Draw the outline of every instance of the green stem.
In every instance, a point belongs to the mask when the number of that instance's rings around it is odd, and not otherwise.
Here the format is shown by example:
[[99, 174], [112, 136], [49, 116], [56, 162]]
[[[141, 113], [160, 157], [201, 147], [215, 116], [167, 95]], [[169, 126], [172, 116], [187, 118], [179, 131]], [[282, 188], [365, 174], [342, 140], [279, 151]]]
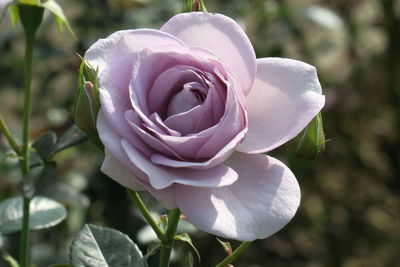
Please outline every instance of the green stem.
[[225, 267], [229, 264], [236, 260], [246, 249], [248, 247], [249, 247], [252, 242], [243, 242], [232, 254], [225, 258], [225, 259], [215, 266], [216, 267]]
[[159, 267], [168, 267], [169, 265], [172, 247], [174, 242], [174, 238], [176, 234], [177, 228], [179, 222], [180, 216], [180, 210], [176, 208], [176, 209], [169, 210], [168, 217], [168, 224], [166, 232], [166, 241], [161, 243], [161, 249], [160, 262]]
[[7, 126], [1, 114], [0, 115], [0, 129], [4, 134], [9, 144], [14, 151], [17, 155], [20, 155], [20, 149], [18, 144], [14, 137]]
[[[25, 66], [24, 64], [24, 109], [23, 116], [22, 155], [21, 153], [22, 158], [21, 163], [22, 173], [24, 177], [29, 173], [30, 169], [29, 165], [30, 159], [29, 142], [30, 120], [32, 100], [31, 95], [32, 66], [33, 56], [33, 51], [35, 39], [35, 33], [30, 34], [26, 32]], [[21, 267], [25, 267], [29, 265], [29, 234], [30, 212], [30, 199], [24, 196], [23, 203], [23, 220], [21, 240], [20, 249], [20, 263]]]
[[140, 197], [138, 193], [132, 190], [127, 189], [129, 190], [128, 191], [133, 198], [137, 206], [146, 220], [152, 228], [156, 234], [158, 238], [159, 239], [163, 242], [164, 241], [166, 241], [165, 235], [156, 222], [143, 202]]

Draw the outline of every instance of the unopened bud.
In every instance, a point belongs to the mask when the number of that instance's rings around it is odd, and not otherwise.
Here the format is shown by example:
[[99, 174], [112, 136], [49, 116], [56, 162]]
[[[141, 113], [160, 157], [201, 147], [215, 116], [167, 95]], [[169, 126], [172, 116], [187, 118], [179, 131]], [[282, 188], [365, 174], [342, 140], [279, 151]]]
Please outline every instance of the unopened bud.
[[311, 166], [314, 160], [324, 151], [326, 142], [323, 126], [322, 116], [320, 112], [301, 133], [294, 139], [288, 144], [289, 148], [289, 167], [294, 171], [296, 175], [300, 175], [304, 174]]
[[199, 0], [194, 0], [192, 4], [192, 11], [200, 11], [200, 9], [201, 5]]
[[188, 12], [199, 12], [197, 11], [207, 12], [207, 10], [204, 3], [204, 0], [184, 0], [183, 7], [181, 12], [183, 13]]
[[97, 146], [101, 148], [101, 143], [98, 136], [96, 125], [97, 117], [100, 107], [97, 71], [90, 66], [83, 60], [82, 61], [79, 74], [78, 83], [78, 89], [74, 104], [73, 111], [73, 117], [76, 124], [84, 133], [88, 136], [89, 140]]

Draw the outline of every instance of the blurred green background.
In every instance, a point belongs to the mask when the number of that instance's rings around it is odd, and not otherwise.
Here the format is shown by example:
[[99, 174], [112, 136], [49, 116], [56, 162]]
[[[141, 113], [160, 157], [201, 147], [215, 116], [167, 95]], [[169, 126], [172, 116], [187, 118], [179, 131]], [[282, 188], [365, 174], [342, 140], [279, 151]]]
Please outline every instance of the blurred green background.
[[[288, 0], [284, 1], [268, 0], [205, 0], [208, 10], [231, 16], [243, 27], [253, 44], [258, 57], [289, 57], [316, 65], [326, 98], [326, 104], [323, 113], [326, 136], [330, 141], [326, 144], [326, 151], [315, 163], [311, 171], [299, 179], [302, 192], [302, 203], [295, 218], [282, 230], [268, 239], [256, 241], [233, 265], [242, 267], [271, 266], [342, 266], [347, 267], [370, 266], [400, 266], [400, 0]], [[99, 38], [103, 38], [117, 30], [133, 28], [158, 28], [181, 9], [182, 0], [59, 0], [78, 37], [75, 41], [66, 30], [60, 34], [53, 19], [48, 15], [39, 32], [35, 54], [33, 88], [34, 92], [34, 103], [32, 123], [32, 140], [49, 130], [62, 134], [72, 123], [70, 113], [75, 92], [79, 59], [75, 53], [83, 55], [85, 50]], [[115, 228], [127, 234], [140, 245], [143, 252], [152, 236], [123, 188], [99, 172], [102, 155], [91, 145], [87, 143], [81, 146], [69, 149], [57, 156], [57, 176], [40, 192], [65, 204], [69, 212], [68, 219], [54, 228], [32, 233], [32, 258], [37, 266], [47, 266], [53, 263], [68, 262], [68, 248], [75, 234], [85, 222]], [[22, 121], [23, 55], [24, 47], [22, 30], [18, 26], [14, 31], [7, 19], [0, 24], [0, 110], [14, 133], [20, 136]], [[10, 152], [0, 132], [0, 200], [19, 193], [20, 172], [16, 160], [6, 156]], [[225, 253], [214, 237], [199, 232], [183, 221], [180, 231], [189, 231], [202, 257], [201, 263], [195, 266], [213, 266], [225, 257]], [[15, 257], [18, 253], [18, 235], [0, 237], [0, 243]], [[174, 253], [175, 261], [173, 266], [187, 266], [185, 259], [191, 248], [179, 243]], [[155, 212], [161, 214], [165, 212], [149, 195], [143, 194], [145, 200]], [[273, 153], [283, 161], [287, 160], [287, 150], [283, 147]], [[0, 266], [6, 266], [0, 258]]]

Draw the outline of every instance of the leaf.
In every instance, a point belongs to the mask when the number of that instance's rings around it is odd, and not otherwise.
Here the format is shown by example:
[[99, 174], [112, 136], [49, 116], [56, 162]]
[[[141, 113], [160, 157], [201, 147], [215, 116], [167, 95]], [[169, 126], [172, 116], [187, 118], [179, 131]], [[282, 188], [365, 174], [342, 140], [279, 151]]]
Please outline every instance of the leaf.
[[185, 234], [178, 235], [173, 238], [176, 240], [178, 240], [189, 244], [196, 253], [199, 261], [200, 263], [201, 259], [201, 258], [199, 253], [195, 246], [194, 246], [190, 237], [187, 233], [183, 233]]
[[71, 265], [69, 264], [54, 264], [52, 265], [48, 266], [50, 267], [71, 267]]
[[225, 251], [228, 255], [228, 256], [232, 255], [233, 251], [231, 246], [229, 242], [224, 242], [217, 238], [216, 238], [218, 241], [222, 246]]
[[116, 230], [109, 228], [86, 224], [73, 241], [70, 254], [71, 264], [75, 267], [106, 267], [110, 266], [115, 267], [129, 266], [142, 267], [147, 266], [141, 252], [135, 243], [130, 240], [128, 236]]
[[161, 246], [161, 242], [159, 241], [152, 241], [148, 246], [147, 251], [144, 257], [146, 259], [147, 259], [152, 256], [155, 255], [160, 248]]
[[[30, 203], [30, 230], [36, 230], [49, 228], [58, 224], [65, 219], [67, 213], [65, 207], [61, 204], [48, 198], [42, 197], [34, 197]], [[20, 231], [22, 227], [23, 207], [23, 198], [19, 196], [7, 199], [0, 203], [0, 233], [8, 234]]]
[[1, 250], [1, 253], [4, 260], [8, 262], [10, 267], [20, 267], [20, 266], [16, 260], [11, 256], [7, 253], [5, 251]]
[[40, 191], [44, 186], [44, 185], [48, 184], [48, 182], [54, 179], [56, 175], [57, 167], [56, 163], [54, 162], [47, 162], [42, 169], [40, 176], [36, 177], [34, 184], [36, 192], [40, 192]]
[[76, 125], [72, 125], [59, 139], [56, 144], [52, 154], [56, 154], [58, 152], [68, 148], [79, 144], [84, 142], [88, 139], [87, 138], [84, 134]]
[[36, 192], [35, 181], [39, 180], [40, 177], [44, 168], [42, 165], [40, 165], [36, 167], [31, 169], [31, 171], [24, 177], [22, 187], [23, 196], [29, 199], [32, 199]]
[[41, 4], [41, 6], [47, 9], [51, 12], [52, 12], [55, 17], [60, 31], [63, 31], [63, 24], [65, 24], [68, 30], [74, 38], [75, 40], [76, 38], [76, 36], [67, 19], [61, 7], [58, 3], [53, 0], [49, 0], [45, 2]]
[[43, 161], [47, 160], [49, 155], [53, 152], [54, 148], [55, 145], [57, 141], [57, 137], [55, 133], [53, 132], [46, 132], [37, 139], [32, 145], [32, 146], [36, 151]]

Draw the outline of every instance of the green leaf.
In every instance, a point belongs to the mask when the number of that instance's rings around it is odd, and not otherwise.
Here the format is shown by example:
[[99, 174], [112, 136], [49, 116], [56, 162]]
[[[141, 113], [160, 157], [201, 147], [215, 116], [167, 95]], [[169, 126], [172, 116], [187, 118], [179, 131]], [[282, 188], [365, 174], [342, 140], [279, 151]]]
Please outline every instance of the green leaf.
[[47, 9], [51, 12], [52, 12], [55, 17], [60, 31], [63, 31], [63, 24], [64, 26], [64, 23], [68, 30], [74, 38], [75, 40], [76, 38], [76, 36], [67, 19], [61, 7], [58, 3], [53, 0], [49, 0], [45, 2], [41, 4], [41, 6]]
[[201, 259], [201, 258], [199, 253], [195, 246], [194, 246], [190, 237], [187, 233], [183, 233], [185, 234], [178, 235], [173, 238], [176, 240], [181, 241], [189, 244], [196, 253], [199, 261], [200, 263]]
[[1, 250], [1, 253], [4, 260], [8, 262], [10, 267], [20, 267], [20, 266], [16, 260], [11, 256], [7, 253], [5, 251]]
[[32, 146], [36, 151], [43, 161], [47, 161], [49, 155], [53, 152], [55, 145], [57, 141], [57, 137], [55, 133], [53, 132], [46, 132], [37, 139], [32, 145]]
[[32, 199], [36, 192], [35, 181], [37, 181], [40, 177], [44, 168], [42, 167], [44, 166], [40, 165], [36, 167], [31, 169], [31, 171], [24, 177], [23, 182], [22, 188], [23, 196], [24, 196], [29, 199]]
[[84, 134], [76, 125], [72, 125], [59, 139], [56, 144], [52, 154], [54, 154], [62, 150], [66, 149], [84, 142], [88, 139], [87, 138]]
[[[65, 219], [67, 213], [65, 207], [61, 204], [53, 200], [43, 197], [34, 197], [30, 203], [30, 230], [36, 230], [49, 228], [58, 224]], [[23, 197], [14, 197], [5, 200], [0, 203], [0, 233], [8, 234], [20, 231], [22, 228], [23, 206]]]
[[71, 267], [71, 265], [69, 264], [54, 264], [52, 265], [48, 266], [50, 267]]
[[55, 162], [47, 162], [43, 167], [40, 176], [36, 177], [35, 181], [34, 182], [35, 190], [40, 192], [40, 191], [49, 181], [53, 180], [56, 176], [57, 166]]
[[129, 266], [142, 267], [147, 266], [141, 252], [135, 243], [130, 240], [128, 236], [114, 229], [86, 224], [73, 241], [70, 254], [71, 264], [75, 267], [106, 267], [110, 266], [115, 267]]
[[161, 242], [159, 241], [152, 241], [148, 246], [147, 251], [144, 257], [146, 259], [147, 259], [152, 256], [155, 255], [160, 248], [161, 246]]

